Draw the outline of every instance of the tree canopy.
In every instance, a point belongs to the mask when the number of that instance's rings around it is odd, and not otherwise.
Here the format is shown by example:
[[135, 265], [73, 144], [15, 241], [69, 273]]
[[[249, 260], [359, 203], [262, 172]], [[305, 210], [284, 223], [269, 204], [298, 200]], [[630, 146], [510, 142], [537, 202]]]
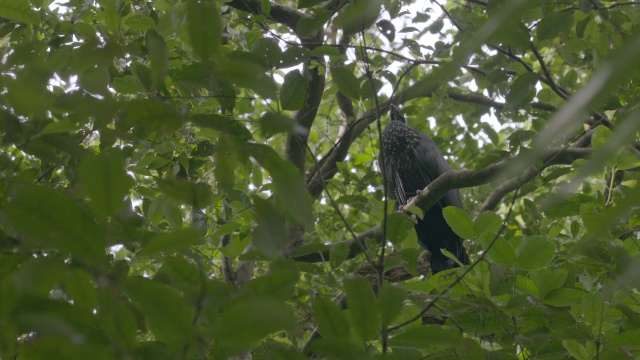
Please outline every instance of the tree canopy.
[[[350, 359], [492, 358], [616, 359], [640, 357], [640, 107], [640, 2], [597, 0], [439, 0], [425, 1], [403, 0], [0, 0], [0, 359], [206, 359], [213, 358], [294, 359], [312, 357]], [[412, 128], [430, 134], [453, 167], [396, 212], [379, 169], [380, 136], [391, 104], [399, 105]], [[431, 275], [411, 224], [448, 190], [461, 188], [465, 208], [445, 208], [446, 221], [465, 241], [472, 264]]]

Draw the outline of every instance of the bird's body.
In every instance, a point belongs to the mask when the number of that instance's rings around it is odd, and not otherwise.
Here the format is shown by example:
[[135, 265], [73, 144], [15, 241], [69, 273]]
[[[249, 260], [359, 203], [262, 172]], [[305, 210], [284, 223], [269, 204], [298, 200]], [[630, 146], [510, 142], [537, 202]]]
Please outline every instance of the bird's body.
[[[451, 170], [448, 163], [433, 140], [427, 135], [409, 128], [404, 122], [402, 116], [392, 107], [391, 117], [392, 121], [386, 126], [382, 136], [382, 169], [386, 178], [389, 196], [398, 201], [398, 205], [404, 205], [431, 182], [444, 173]], [[455, 189], [448, 192], [434, 205], [425, 212], [423, 219], [419, 219], [414, 226], [417, 234], [419, 243], [431, 253], [431, 266], [433, 274], [457, 266], [455, 262], [443, 255], [440, 249], [445, 249], [452, 253], [464, 264], [469, 264], [468, 256], [462, 244], [462, 239], [454, 233], [444, 219], [442, 209], [448, 206], [454, 206], [462, 208], [462, 200], [459, 190]]]

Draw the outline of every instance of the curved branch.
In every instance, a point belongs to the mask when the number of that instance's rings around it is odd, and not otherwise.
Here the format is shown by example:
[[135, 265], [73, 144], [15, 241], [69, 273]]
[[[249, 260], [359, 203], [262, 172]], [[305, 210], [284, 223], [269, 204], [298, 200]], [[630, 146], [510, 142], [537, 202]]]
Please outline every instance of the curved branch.
[[292, 162], [301, 173], [304, 172], [307, 144], [309, 133], [314, 121], [323, 95], [325, 84], [325, 76], [321, 73], [317, 66], [311, 70], [311, 62], [314, 61], [323, 63], [322, 59], [318, 58], [313, 58], [305, 64], [304, 71], [308, 81], [307, 90], [307, 95], [301, 109], [295, 113], [294, 118], [296, 125], [296, 129], [287, 136], [285, 155], [286, 159]]
[[[309, 171], [309, 175], [307, 184], [307, 188], [313, 198], [317, 198], [323, 190], [325, 181], [332, 178], [337, 172], [338, 168], [336, 163], [344, 161], [353, 142], [365, 131], [368, 126], [376, 120], [377, 113], [376, 109], [369, 109], [356, 121], [352, 123], [338, 142], [320, 161], [321, 172], [314, 165]], [[430, 85], [428, 77], [427, 77], [403, 91], [398, 93], [394, 99], [394, 103], [403, 103], [416, 98], [425, 97], [431, 97], [437, 86]], [[501, 110], [507, 105], [483, 96], [474, 94], [463, 94], [453, 91], [447, 91], [446, 93], [449, 98], [459, 101], [478, 104], [483, 106], [492, 107]], [[545, 103], [535, 102], [528, 105], [536, 109], [552, 112], [556, 110], [555, 106]], [[380, 103], [380, 115], [384, 115], [389, 109], [390, 100]], [[323, 174], [322, 178], [319, 174]]]
[[[481, 170], [459, 170], [447, 172], [431, 183], [401, 209], [405, 211], [415, 205], [423, 209], [427, 209], [435, 204], [446, 192], [456, 188], [463, 188], [483, 185], [491, 182], [512, 163], [518, 161], [519, 156], [513, 158], [494, 163]], [[346, 244], [350, 250], [347, 258], [353, 258], [363, 251], [359, 244], [366, 244], [365, 239], [373, 239], [379, 244], [382, 240], [382, 225], [376, 225], [356, 237], [358, 238], [332, 244], [323, 251], [296, 255], [292, 258], [296, 261], [307, 262], [321, 262], [329, 259], [331, 251], [334, 247]], [[571, 148], [549, 149], [542, 158], [545, 167], [556, 165], [568, 165], [579, 159], [590, 157], [592, 149], [569, 147]], [[522, 176], [506, 181], [503, 185], [508, 184], [512, 181], [527, 177]], [[522, 185], [527, 181], [521, 181]]]
[[[523, 155], [520, 155], [513, 158], [505, 160], [492, 164], [481, 170], [460, 170], [448, 172], [438, 177], [401, 209], [407, 211], [411, 206], [418, 206], [422, 209], [427, 209], [434, 205], [446, 192], [458, 188], [463, 188], [477, 186], [489, 183]], [[542, 157], [544, 163], [544, 167], [563, 164], [567, 165], [572, 163], [578, 159], [583, 159], [587, 157], [592, 153], [592, 149], [576, 148], [549, 149]]]
[[[297, 27], [298, 22], [302, 19], [312, 20], [315, 17], [296, 10], [290, 7], [271, 2], [271, 9], [269, 13], [268, 18], [274, 21], [285, 25], [295, 32]], [[256, 15], [263, 14], [262, 3], [260, 0], [232, 0], [226, 4], [238, 10], [248, 12]]]

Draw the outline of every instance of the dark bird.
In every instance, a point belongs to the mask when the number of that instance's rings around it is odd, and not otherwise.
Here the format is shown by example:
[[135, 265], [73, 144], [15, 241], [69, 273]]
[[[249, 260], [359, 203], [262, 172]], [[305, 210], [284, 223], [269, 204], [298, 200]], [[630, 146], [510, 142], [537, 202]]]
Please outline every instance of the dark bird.
[[[412, 129], [407, 125], [404, 117], [395, 106], [391, 105], [390, 122], [384, 130], [382, 136], [381, 167], [387, 183], [388, 195], [393, 199], [397, 200], [396, 209], [400, 206], [406, 205], [408, 201], [438, 177], [451, 169], [448, 163], [435, 143], [428, 135]], [[434, 273], [458, 266], [455, 261], [442, 254], [441, 249], [446, 249], [457, 257], [464, 264], [469, 264], [469, 259], [460, 237], [456, 235], [446, 222], [443, 216], [443, 208], [451, 205], [462, 209], [463, 204], [459, 189], [449, 191], [434, 205], [424, 212], [424, 217], [414, 225], [420, 245], [428, 250], [431, 254], [431, 268]]]

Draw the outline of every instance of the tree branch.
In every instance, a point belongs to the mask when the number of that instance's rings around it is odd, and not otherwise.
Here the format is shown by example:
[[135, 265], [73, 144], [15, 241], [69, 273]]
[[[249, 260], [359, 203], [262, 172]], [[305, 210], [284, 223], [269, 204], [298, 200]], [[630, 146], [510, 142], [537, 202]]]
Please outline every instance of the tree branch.
[[[307, 184], [307, 188], [313, 198], [317, 198], [323, 190], [325, 181], [332, 178], [337, 172], [337, 163], [344, 161], [352, 144], [376, 118], [377, 113], [376, 109], [369, 109], [356, 121], [354, 121], [337, 143], [323, 158], [319, 163], [321, 167], [320, 171], [314, 166], [310, 168]], [[425, 87], [426, 80], [422, 80], [396, 95], [394, 102], [400, 104], [415, 98], [426, 97], [431, 97], [436, 88], [432, 87]], [[459, 101], [478, 104], [484, 106], [495, 108], [500, 110], [505, 108], [506, 104], [498, 102], [486, 97], [475, 94], [463, 94], [453, 91], [447, 91], [447, 96], [452, 99]], [[528, 105], [532, 107], [540, 110], [552, 112], [556, 110], [555, 106], [545, 103], [535, 102]], [[380, 114], [383, 115], [389, 110], [390, 101], [380, 102]]]
[[[519, 155], [490, 165], [480, 170], [458, 170], [445, 173], [432, 182], [407, 204], [401, 210], [406, 211], [412, 206], [418, 206], [422, 209], [427, 209], [434, 205], [446, 192], [453, 189], [477, 186], [489, 183], [512, 163], [518, 161]], [[292, 258], [296, 261], [307, 262], [321, 262], [330, 258], [331, 249], [339, 245], [346, 244], [350, 250], [347, 258], [353, 258], [363, 251], [359, 243], [366, 244], [365, 239], [373, 239], [379, 244], [382, 240], [382, 225], [376, 225], [357, 236], [357, 238], [329, 245], [327, 249], [323, 251], [296, 255]], [[545, 165], [540, 169], [555, 165], [568, 165], [579, 159], [583, 159], [591, 156], [592, 150], [587, 148], [568, 147], [570, 148], [550, 149], [541, 158]], [[524, 184], [534, 176], [527, 177], [526, 175], [509, 180], [502, 184], [507, 188], [517, 183]], [[526, 181], [521, 181], [526, 178]]]
[[[313, 16], [304, 13], [296, 10], [290, 7], [271, 2], [271, 9], [269, 15], [266, 17], [276, 22], [283, 24], [290, 28], [292, 31], [296, 32], [297, 25], [300, 20], [303, 19], [313, 20]], [[262, 8], [262, 4], [260, 0], [233, 0], [226, 3], [226, 4], [238, 10], [248, 12], [256, 15], [263, 14]]]
[[[427, 209], [434, 205], [446, 192], [458, 188], [463, 188], [477, 186], [489, 183], [493, 180], [503, 171], [519, 159], [520, 155], [514, 158], [505, 160], [492, 164], [481, 170], [460, 170], [448, 172], [438, 177], [406, 204], [402, 209], [406, 211], [412, 206], [418, 206], [422, 209]], [[553, 165], [570, 164], [579, 159], [583, 159], [589, 156], [592, 151], [591, 149], [575, 148], [564, 148], [560, 149], [549, 149], [542, 157], [544, 164], [543, 168]]]

